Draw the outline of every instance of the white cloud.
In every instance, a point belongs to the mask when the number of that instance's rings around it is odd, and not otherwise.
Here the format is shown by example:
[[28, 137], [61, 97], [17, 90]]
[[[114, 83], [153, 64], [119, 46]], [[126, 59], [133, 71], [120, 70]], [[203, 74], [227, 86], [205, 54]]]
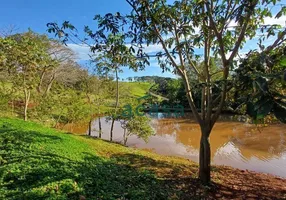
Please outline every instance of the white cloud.
[[[286, 25], [286, 16], [281, 16], [281, 17], [277, 19], [278, 18], [272, 17], [268, 17], [264, 18], [264, 25], [282, 25], [280, 26], [285, 27]], [[238, 26], [238, 23], [233, 20], [231, 20], [228, 25], [228, 29], [230, 30], [234, 30], [234, 27]]]
[[88, 45], [71, 44], [67, 44], [68, 47], [74, 51], [77, 55], [78, 61], [83, 60], [88, 60], [91, 58], [89, 57], [90, 51], [90, 47], [89, 49]]
[[[67, 44], [69, 48], [70, 48], [75, 52], [76, 52], [78, 56], [78, 60], [88, 60], [90, 59], [89, 54], [90, 56], [90, 50], [88, 46], [86, 45], [71, 44]], [[269, 25], [278, 24], [284, 27], [286, 26], [286, 16], [283, 16], [278, 19], [277, 19], [274, 17], [267, 17], [264, 19], [264, 23], [265, 25]], [[151, 54], [154, 55], [159, 52], [164, 52], [164, 51], [161, 44], [152, 44], [148, 46], [143, 44], [144, 50], [147, 54]], [[230, 30], [234, 29], [234, 27], [238, 25], [233, 19], [229, 24], [228, 27]], [[194, 27], [196, 33], [199, 33], [200, 29], [199, 27]], [[269, 38], [267, 42], [270, 43], [271, 38]], [[250, 46], [247, 43], [245, 47]], [[167, 39], [170, 36], [166, 36]], [[239, 56], [244, 56], [243, 54]], [[130, 46], [130, 43], [129, 45], [126, 46]], [[170, 50], [173, 48], [169, 49]]]
[[[161, 44], [160, 43], [158, 44], [151, 44], [147, 46], [147, 44], [143, 44], [142, 46], [144, 50], [144, 52], [148, 54], [152, 54], [152, 55], [157, 53], [160, 52], [164, 52], [164, 50]], [[126, 46], [131, 47], [131, 44], [127, 44]], [[173, 46], [173, 47], [168, 50], [170, 50], [176, 46]], [[135, 52], [137, 49], [138, 48], [135, 48]]]
[[228, 25], [227, 28], [227, 29], [231, 31], [235, 29], [236, 26], [238, 26], [238, 23], [234, 21], [236, 20], [231, 20]]
[[264, 20], [264, 24], [267, 25], [272, 25], [277, 24], [283, 26], [281, 27], [285, 27], [286, 25], [286, 16], [283, 16], [279, 18], [278, 19], [274, 17], [266, 17]]
[[[67, 44], [67, 46], [75, 52], [78, 56], [78, 60], [88, 60], [90, 59], [89, 55], [91, 54], [90, 49], [88, 45], [84, 45], [74, 44], [70, 43], [72, 44]], [[150, 54], [155, 54], [159, 52], [163, 51], [161, 44], [154, 44], [147, 46], [148, 45], [143, 45], [143, 46], [145, 53]], [[127, 46], [131, 46], [129, 43]]]
[[154, 44], [147, 46], [148, 45], [143, 45], [145, 53], [149, 54], [153, 53], [157, 53], [163, 51], [162, 45], [160, 44]]

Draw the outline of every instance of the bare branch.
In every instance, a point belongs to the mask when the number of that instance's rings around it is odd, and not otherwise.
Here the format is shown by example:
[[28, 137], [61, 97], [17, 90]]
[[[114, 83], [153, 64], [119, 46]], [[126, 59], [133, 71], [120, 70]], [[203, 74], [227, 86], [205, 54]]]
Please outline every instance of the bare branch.
[[245, 35], [245, 33], [249, 24], [249, 22], [250, 18], [253, 13], [256, 6], [258, 2], [258, 0], [257, 0], [251, 5], [251, 9], [250, 7], [249, 10], [247, 14], [246, 19], [245, 18], [244, 23], [241, 30], [238, 38], [237, 39], [236, 44], [235, 42], [234, 48], [228, 60], [228, 62], [232, 62], [237, 53], [239, 49], [243, 39], [244, 39]]
[[286, 40], [285, 38], [284, 40], [284, 38], [286, 34], [286, 28], [284, 31], [277, 35], [279, 36], [277, 38], [271, 46], [267, 47], [265, 51], [263, 52], [267, 54], [272, 50], [278, 46], [283, 42]]
[[177, 28], [176, 22], [174, 22], [174, 27], [176, 42], [178, 47], [180, 62], [182, 67], [184, 67], [184, 63], [185, 64], [183, 59], [182, 50], [181, 50], [179, 38]]
[[223, 63], [226, 64], [227, 62], [227, 60], [225, 54], [226, 53], [225, 50], [223, 42], [222, 34], [219, 30], [218, 32], [217, 26], [212, 16], [212, 11], [210, 7], [209, 3], [206, 3], [207, 12], [210, 22], [210, 26], [214, 31], [218, 41], [220, 49], [220, 54], [222, 58]]
[[190, 57], [189, 52], [187, 52], [188, 47], [187, 46], [187, 40], [185, 35], [184, 34], [185, 44], [186, 52], [186, 56], [191, 67], [192, 67], [199, 78], [203, 78], [202, 77], [195, 65]]
[[182, 77], [184, 81], [183, 81], [187, 95], [188, 101], [190, 105], [192, 112], [193, 113], [195, 118], [200, 125], [202, 124], [202, 119], [199, 114], [195, 105], [189, 82], [186, 72], [185, 70], [182, 76]]

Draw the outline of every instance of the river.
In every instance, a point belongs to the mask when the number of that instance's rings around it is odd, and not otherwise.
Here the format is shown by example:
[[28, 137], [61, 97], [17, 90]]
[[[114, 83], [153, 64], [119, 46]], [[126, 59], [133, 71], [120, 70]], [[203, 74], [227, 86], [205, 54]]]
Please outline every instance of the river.
[[[232, 119], [232, 117], [227, 116], [216, 123], [210, 136], [212, 164], [230, 166], [241, 169], [252, 170], [258, 172], [268, 173], [286, 178], [286, 124], [274, 124], [264, 127], [257, 128], [257, 126], [245, 122], [241, 122]], [[153, 118], [151, 124], [154, 129], [156, 134], [150, 137], [147, 143], [135, 136], [129, 137], [127, 145], [131, 147], [152, 151], [159, 154], [183, 157], [198, 162], [199, 147], [200, 139], [200, 131], [199, 126], [192, 118], [165, 118], [161, 116], [157, 118]], [[121, 142], [123, 139], [123, 131], [119, 122], [115, 122], [113, 141]], [[103, 132], [102, 138], [108, 140], [109, 138], [110, 122], [101, 119]], [[87, 133], [88, 125], [75, 125], [72, 131], [79, 133]], [[92, 134], [97, 137], [98, 123], [96, 119], [92, 125]]]

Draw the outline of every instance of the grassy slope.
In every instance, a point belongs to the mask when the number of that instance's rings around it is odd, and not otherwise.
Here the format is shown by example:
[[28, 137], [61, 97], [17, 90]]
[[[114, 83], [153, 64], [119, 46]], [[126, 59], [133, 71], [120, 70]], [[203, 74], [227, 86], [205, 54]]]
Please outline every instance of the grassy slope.
[[[121, 106], [124, 105], [128, 104], [130, 100], [130, 98], [135, 99], [145, 96], [149, 91], [152, 85], [151, 83], [143, 82], [119, 82], [119, 93], [120, 99], [119, 99]], [[114, 108], [115, 102], [115, 97], [113, 98], [109, 97], [111, 98], [108, 98], [104, 101], [108, 102], [107, 105], [102, 105], [101, 108], [101, 112], [108, 112], [109, 110]]]
[[120, 82], [120, 87], [124, 88], [121, 90], [128, 90], [132, 96], [136, 97], [140, 97], [144, 96], [148, 92], [152, 85], [151, 83], [145, 82]]
[[251, 198], [284, 198], [286, 185], [284, 180], [260, 174], [220, 167], [215, 167], [212, 174], [214, 182], [212, 188], [205, 188], [200, 186], [196, 178], [197, 170], [197, 165], [184, 159], [161, 156], [147, 152], [124, 147], [120, 145], [86, 137], [69, 134], [46, 128], [34, 123], [13, 119], [0, 118], [0, 199], [79, 199], [81, 195], [89, 199], [180, 199], [214, 199]]

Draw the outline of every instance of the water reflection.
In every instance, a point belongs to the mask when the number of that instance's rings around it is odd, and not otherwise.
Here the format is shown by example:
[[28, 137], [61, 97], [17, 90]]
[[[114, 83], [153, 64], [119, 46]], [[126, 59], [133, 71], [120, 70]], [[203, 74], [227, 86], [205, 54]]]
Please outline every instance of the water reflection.
[[[212, 163], [220, 165], [224, 165], [261, 172], [269, 173], [280, 176], [286, 177], [286, 141], [286, 125], [278, 124], [260, 128], [259, 129], [254, 125], [243, 122], [234, 121], [228, 116], [224, 116], [221, 121], [217, 122], [213, 130], [210, 138], [211, 148]], [[199, 147], [200, 139], [200, 129], [198, 124], [190, 118], [164, 118], [164, 115], [159, 114], [157, 119], [152, 119], [152, 125], [155, 129], [156, 135], [150, 137], [148, 144], [135, 136], [131, 136], [128, 140], [127, 145], [132, 147], [151, 150], [160, 154], [169, 155], [173, 155], [187, 158], [192, 160], [198, 162]], [[114, 140], [120, 142], [123, 138], [123, 131], [119, 123], [115, 123]], [[103, 139], [109, 139], [110, 122], [102, 121], [103, 135]], [[97, 136], [98, 122], [96, 119], [93, 123], [93, 135]], [[245, 118], [240, 118], [239, 121], [245, 121]], [[87, 133], [87, 127], [82, 131]]]

